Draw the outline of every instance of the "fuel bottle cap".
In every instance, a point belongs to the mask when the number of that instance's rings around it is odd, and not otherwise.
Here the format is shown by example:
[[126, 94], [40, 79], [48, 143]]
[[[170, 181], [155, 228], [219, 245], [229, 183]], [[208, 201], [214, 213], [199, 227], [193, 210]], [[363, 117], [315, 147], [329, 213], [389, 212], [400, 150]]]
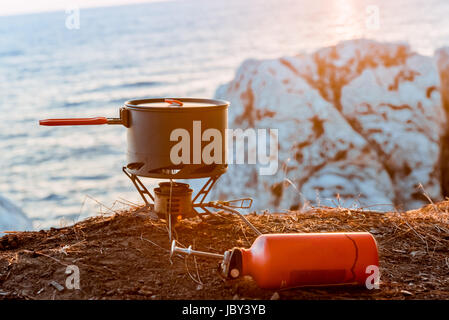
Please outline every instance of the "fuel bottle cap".
[[238, 278], [242, 273], [242, 256], [241, 249], [237, 248], [233, 248], [232, 250], [229, 250], [224, 253], [224, 257], [223, 261], [220, 266], [220, 272], [225, 278], [232, 279]]

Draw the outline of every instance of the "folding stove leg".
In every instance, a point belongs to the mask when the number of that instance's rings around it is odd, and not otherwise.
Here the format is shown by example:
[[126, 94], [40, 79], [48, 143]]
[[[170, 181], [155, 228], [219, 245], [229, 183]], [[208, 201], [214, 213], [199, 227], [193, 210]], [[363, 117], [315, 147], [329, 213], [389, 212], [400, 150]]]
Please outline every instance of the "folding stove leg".
[[[204, 221], [205, 218], [202, 216], [207, 215], [213, 213], [204, 206], [200, 205], [201, 206], [193, 206], [192, 209], [194, 213]], [[200, 212], [199, 213], [198, 208], [200, 208], [205, 212]]]
[[210, 177], [203, 187], [202, 188], [197, 194], [194, 198], [192, 202], [195, 203], [200, 197], [200, 201], [196, 204], [202, 204], [204, 201], [209, 192], [221, 175], [217, 175], [217, 176]]
[[129, 178], [132, 182], [147, 206], [151, 205], [150, 204], [145, 195], [147, 195], [153, 202], [154, 204], [154, 198], [138, 177], [134, 174], [129, 173], [125, 167], [122, 168], [123, 171]]
[[[206, 207], [202, 205], [209, 192], [221, 175], [217, 175], [217, 176], [210, 177], [207, 182], [203, 185], [202, 189], [197, 193], [192, 201], [193, 207], [193, 211], [202, 219], [203, 219], [202, 215], [207, 214], [211, 214], [211, 211], [206, 208]], [[204, 212], [199, 212], [197, 208], [201, 208]], [[197, 204], [196, 202], [199, 198], [199, 202]]]

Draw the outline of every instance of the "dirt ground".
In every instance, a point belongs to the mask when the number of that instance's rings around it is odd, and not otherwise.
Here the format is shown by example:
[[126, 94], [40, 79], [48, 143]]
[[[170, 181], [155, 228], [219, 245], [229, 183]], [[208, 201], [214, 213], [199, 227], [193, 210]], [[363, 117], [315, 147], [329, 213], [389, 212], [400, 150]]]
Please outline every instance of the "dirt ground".
[[[369, 231], [374, 235], [379, 245], [381, 270], [381, 284], [378, 290], [349, 287], [323, 288], [304, 288], [276, 291], [259, 289], [250, 277], [231, 281], [222, 279], [217, 271], [218, 261], [209, 259], [175, 256], [170, 261], [168, 231], [165, 221], [156, 219], [143, 208], [134, 207], [127, 211], [108, 216], [103, 215], [85, 220], [69, 227], [31, 232], [9, 232], [0, 239], [0, 299], [272, 299], [449, 299], [449, 202], [443, 202], [417, 210], [400, 213], [382, 213], [359, 210], [320, 208], [280, 214], [249, 214], [248, 219], [264, 233], [285, 232]], [[185, 246], [192, 245], [195, 249], [220, 253], [233, 247], [249, 247], [256, 236], [237, 216], [221, 213], [209, 216], [203, 221], [197, 218], [177, 222], [173, 235]], [[80, 271], [80, 290], [65, 288], [67, 275], [65, 271], [68, 265], [77, 265]]]

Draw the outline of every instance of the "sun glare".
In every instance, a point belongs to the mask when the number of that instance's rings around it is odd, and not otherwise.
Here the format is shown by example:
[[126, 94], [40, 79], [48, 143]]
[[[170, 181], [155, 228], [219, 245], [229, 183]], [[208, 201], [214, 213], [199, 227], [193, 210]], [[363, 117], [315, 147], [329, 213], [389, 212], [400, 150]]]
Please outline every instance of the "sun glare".
[[332, 33], [331, 35], [333, 42], [334, 42], [362, 37], [364, 32], [364, 27], [363, 22], [366, 14], [363, 6], [358, 5], [357, 0], [335, 0], [330, 2], [333, 14], [334, 21], [331, 22], [335, 24], [335, 28], [330, 28]]

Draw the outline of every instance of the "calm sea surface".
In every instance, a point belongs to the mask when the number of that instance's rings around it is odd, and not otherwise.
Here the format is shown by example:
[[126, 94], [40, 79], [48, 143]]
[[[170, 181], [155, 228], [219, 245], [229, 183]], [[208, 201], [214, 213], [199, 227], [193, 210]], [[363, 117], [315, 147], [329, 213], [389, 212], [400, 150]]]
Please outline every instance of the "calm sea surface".
[[[107, 207], [119, 208], [124, 205], [113, 201], [124, 199], [134, 202], [140, 202], [138, 195], [120, 168], [125, 164], [126, 142], [126, 130], [119, 126], [64, 127], [38, 127], [38, 119], [55, 117], [117, 116], [118, 109], [126, 100], [143, 97], [174, 96], [212, 97], [217, 86], [232, 79], [236, 68], [247, 58], [270, 58], [306, 52], [343, 40], [363, 37], [389, 41], [407, 41], [418, 52], [431, 55], [436, 48], [449, 44], [449, 0], [402, 0], [386, 1], [334, 0], [292, 1], [284, 0], [262, 1], [227, 0], [223, 1], [186, 1], [153, 3], [106, 8], [80, 9], [80, 30], [68, 30], [65, 25], [66, 15], [65, 11], [27, 15], [0, 17], [0, 194], [14, 201], [33, 219], [36, 228], [56, 226], [103, 211], [107, 212]], [[373, 8], [375, 4], [379, 10], [379, 27], [366, 22]], [[149, 186], [156, 182], [147, 180]]]

